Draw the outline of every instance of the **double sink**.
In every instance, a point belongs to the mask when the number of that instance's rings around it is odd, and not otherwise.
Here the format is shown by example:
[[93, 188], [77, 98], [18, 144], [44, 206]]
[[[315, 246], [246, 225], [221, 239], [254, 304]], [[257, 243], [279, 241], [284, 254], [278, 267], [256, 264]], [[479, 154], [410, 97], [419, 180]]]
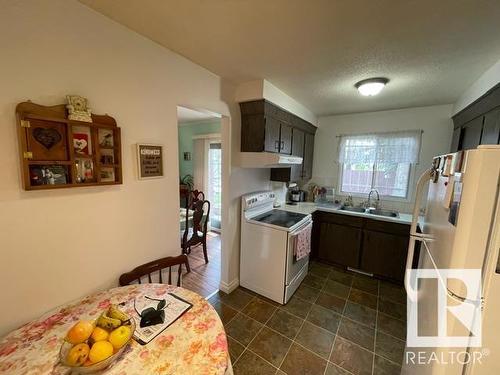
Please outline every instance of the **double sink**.
[[342, 206], [338, 209], [340, 210], [352, 212], [363, 213], [367, 214], [380, 216], [391, 217], [395, 218], [399, 217], [399, 213], [397, 211], [378, 209], [372, 208], [366, 209], [362, 207]]

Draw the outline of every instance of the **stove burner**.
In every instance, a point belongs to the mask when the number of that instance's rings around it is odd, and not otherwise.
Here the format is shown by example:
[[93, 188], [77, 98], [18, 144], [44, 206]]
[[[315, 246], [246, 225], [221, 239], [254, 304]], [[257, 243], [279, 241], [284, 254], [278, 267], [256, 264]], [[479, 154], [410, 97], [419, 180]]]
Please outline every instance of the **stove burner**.
[[307, 215], [299, 213], [292, 212], [276, 209], [272, 210], [257, 216], [251, 219], [259, 222], [278, 226], [288, 228], [290, 228], [304, 219]]

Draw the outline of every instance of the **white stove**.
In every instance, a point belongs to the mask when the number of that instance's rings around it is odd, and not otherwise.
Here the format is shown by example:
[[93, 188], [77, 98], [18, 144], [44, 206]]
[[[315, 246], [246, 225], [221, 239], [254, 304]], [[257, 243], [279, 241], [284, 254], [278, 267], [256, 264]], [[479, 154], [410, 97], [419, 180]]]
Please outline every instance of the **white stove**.
[[307, 274], [309, 257], [307, 256], [299, 260], [294, 258], [295, 244], [295, 237], [312, 224], [312, 215], [290, 212], [273, 208], [275, 194], [271, 191], [263, 191], [242, 196], [241, 243], [240, 266], [240, 285], [284, 305], [289, 300]]

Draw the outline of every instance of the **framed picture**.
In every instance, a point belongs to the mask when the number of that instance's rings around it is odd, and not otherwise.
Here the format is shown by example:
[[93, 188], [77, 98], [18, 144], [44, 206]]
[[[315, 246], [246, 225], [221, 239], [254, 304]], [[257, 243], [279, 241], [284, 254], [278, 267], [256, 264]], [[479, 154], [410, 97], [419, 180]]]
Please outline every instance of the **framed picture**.
[[113, 165], [115, 161], [114, 157], [114, 153], [113, 150], [106, 149], [102, 149], [101, 152], [100, 157], [100, 161], [102, 165]]
[[30, 177], [31, 185], [35, 186], [42, 185], [64, 185], [68, 183], [68, 170], [66, 166], [56, 165], [34, 165], [29, 167], [30, 173]]
[[78, 183], [93, 182], [95, 181], [94, 174], [94, 170], [93, 161], [89, 159], [76, 159], [75, 161], [76, 173], [76, 182]]
[[101, 182], [114, 182], [115, 180], [115, 173], [114, 168], [110, 168], [106, 167], [107, 168], [101, 168], [100, 172], [100, 176]]
[[163, 177], [163, 158], [162, 145], [152, 144], [138, 143], [137, 146], [138, 177], [140, 179], [146, 179], [159, 178]]
[[104, 129], [99, 129], [98, 135], [99, 145], [102, 148], [112, 148], [114, 145], [114, 135], [112, 130]]
[[89, 134], [83, 133], [73, 133], [73, 145], [75, 153], [83, 155], [89, 155]]

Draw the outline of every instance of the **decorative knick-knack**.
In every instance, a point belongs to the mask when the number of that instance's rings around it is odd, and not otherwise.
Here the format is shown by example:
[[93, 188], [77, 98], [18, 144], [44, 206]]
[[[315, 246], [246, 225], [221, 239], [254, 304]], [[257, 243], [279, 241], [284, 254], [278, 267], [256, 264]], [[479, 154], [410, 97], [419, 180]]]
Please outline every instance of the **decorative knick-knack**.
[[88, 122], [92, 122], [91, 111], [88, 107], [88, 103], [87, 99], [81, 96], [75, 95], [68, 95], [66, 96], [68, 103], [66, 107], [68, 110], [68, 119], [72, 120]]

